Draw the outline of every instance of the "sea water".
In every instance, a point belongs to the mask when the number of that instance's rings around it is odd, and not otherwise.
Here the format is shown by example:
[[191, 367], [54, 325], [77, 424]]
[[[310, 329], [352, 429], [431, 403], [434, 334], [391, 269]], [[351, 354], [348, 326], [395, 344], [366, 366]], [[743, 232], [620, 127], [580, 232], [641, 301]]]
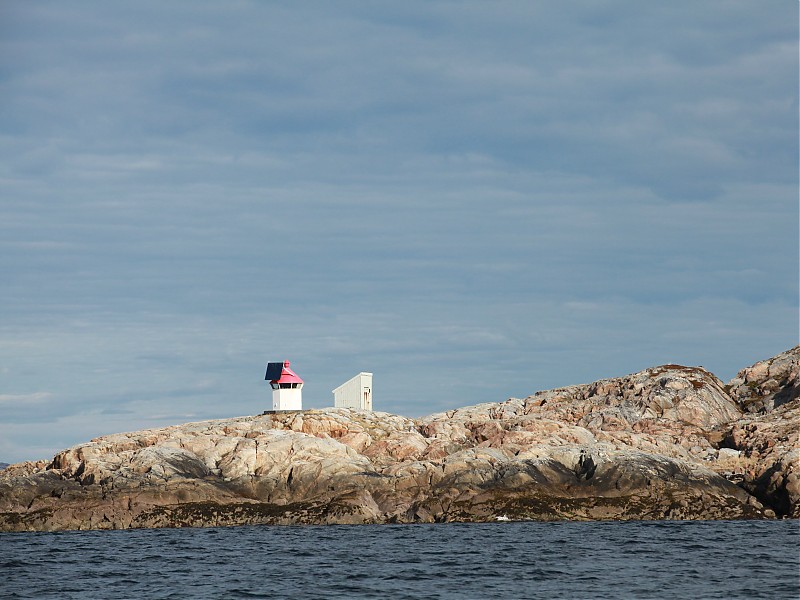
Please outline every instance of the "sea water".
[[0, 534], [0, 598], [394, 598], [398, 599], [705, 598], [745, 598], [786, 599], [800, 598], [800, 522], [796, 521], [678, 522], [583, 522], [344, 526], [256, 526], [223, 528]]

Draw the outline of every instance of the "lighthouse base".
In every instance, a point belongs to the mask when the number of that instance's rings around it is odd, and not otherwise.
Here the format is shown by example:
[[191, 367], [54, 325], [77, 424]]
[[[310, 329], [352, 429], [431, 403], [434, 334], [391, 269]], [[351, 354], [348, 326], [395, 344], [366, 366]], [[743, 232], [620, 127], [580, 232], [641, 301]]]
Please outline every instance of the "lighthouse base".
[[273, 390], [272, 401], [272, 411], [279, 411], [302, 410], [302, 394], [300, 388], [282, 388]]

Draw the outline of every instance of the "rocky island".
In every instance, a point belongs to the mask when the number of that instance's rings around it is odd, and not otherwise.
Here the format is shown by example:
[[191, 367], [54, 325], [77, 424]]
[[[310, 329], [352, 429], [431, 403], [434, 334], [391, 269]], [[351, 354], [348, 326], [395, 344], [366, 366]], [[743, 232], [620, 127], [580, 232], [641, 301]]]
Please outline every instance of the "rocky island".
[[702, 368], [667, 364], [623, 377], [540, 392], [526, 398], [477, 405], [415, 419], [384, 413], [337, 408], [276, 413], [194, 423], [104, 436], [59, 452], [52, 460], [11, 465], [0, 472], [0, 531], [31, 531], [265, 524], [389, 523], [514, 520], [667, 519], [729, 519], [800, 518], [800, 346], [740, 371], [727, 385]]

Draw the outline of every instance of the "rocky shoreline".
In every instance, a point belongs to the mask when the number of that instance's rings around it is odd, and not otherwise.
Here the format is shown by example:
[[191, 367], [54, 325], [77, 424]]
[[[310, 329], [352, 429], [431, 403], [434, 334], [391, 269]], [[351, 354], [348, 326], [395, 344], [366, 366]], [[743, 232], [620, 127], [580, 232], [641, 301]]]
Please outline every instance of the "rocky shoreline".
[[216, 420], [100, 437], [58, 453], [51, 461], [20, 463], [0, 471], [0, 531], [33, 531], [258, 524], [387, 523], [515, 520], [738, 519], [800, 518], [800, 346], [741, 371], [726, 385], [702, 368], [667, 364], [623, 377], [536, 393], [526, 398], [477, 405], [415, 419], [385, 413], [337, 409], [311, 410]]

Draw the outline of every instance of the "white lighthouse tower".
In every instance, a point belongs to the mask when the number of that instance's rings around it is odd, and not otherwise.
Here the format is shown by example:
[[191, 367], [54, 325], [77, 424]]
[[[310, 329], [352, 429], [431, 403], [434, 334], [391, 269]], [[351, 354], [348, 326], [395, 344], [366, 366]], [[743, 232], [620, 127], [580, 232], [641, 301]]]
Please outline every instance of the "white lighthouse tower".
[[287, 361], [280, 362], [268, 363], [265, 379], [270, 380], [270, 384], [273, 390], [272, 395], [272, 411], [302, 410], [302, 394], [303, 380], [289, 368], [291, 362]]

